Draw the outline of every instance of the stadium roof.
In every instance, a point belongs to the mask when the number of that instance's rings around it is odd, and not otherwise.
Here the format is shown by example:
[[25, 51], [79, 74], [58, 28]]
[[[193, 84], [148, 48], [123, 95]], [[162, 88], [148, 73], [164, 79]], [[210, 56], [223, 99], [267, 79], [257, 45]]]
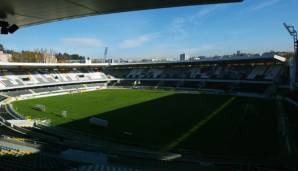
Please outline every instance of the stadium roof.
[[60, 20], [79, 17], [86, 16], [121, 12], [137, 10], [154, 9], [158, 8], [173, 7], [193, 5], [212, 4], [219, 3], [223, 3], [240, 2], [244, 0], [0, 0], [0, 20], [8, 21], [10, 25], [15, 24], [19, 26], [26, 26], [50, 22]]
[[203, 65], [208, 64], [206, 65], [213, 64], [235, 64], [254, 63], [265, 63], [277, 61], [273, 56], [263, 56], [261, 57], [257, 56], [253, 56], [251, 57], [242, 57], [222, 58], [209, 58], [192, 61], [176, 61], [156, 62], [151, 62], [131, 63], [113, 63], [109, 65], [112, 66], [158, 66], [164, 66], [183, 65]]
[[219, 58], [221, 59], [213, 58], [208, 58], [195, 61], [177, 61], [157, 62], [153, 62], [131, 63], [94, 63], [90, 64], [84, 63], [26, 63], [4, 62], [0, 62], [0, 68], [13, 68], [18, 69], [25, 68], [29, 69], [44, 68], [67, 68], [92, 67], [96, 67], [117, 66], [115, 67], [122, 66], [126, 67], [129, 66], [161, 66], [182, 65], [191, 65], [212, 64], [223, 64], [256, 63], [264, 63], [278, 61], [272, 56], [265, 56], [263, 57], [245, 57], [223, 58]]

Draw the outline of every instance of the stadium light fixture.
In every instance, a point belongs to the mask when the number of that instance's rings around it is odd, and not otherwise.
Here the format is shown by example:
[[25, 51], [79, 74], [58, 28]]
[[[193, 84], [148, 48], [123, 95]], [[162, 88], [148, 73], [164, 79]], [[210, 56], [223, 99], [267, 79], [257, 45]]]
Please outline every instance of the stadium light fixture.
[[9, 33], [13, 33], [19, 29], [19, 27], [15, 24], [11, 25], [8, 29]]
[[284, 26], [287, 30], [291, 36], [296, 36], [297, 38], [297, 32], [294, 27], [295, 26], [290, 26], [285, 23], [283, 23]]
[[297, 32], [294, 27], [294, 26], [287, 25], [286, 23], [283, 23], [284, 26], [289, 33], [293, 38], [294, 44], [294, 50], [296, 54], [297, 52], [298, 46], [297, 48], [298, 44], [298, 36]]
[[1, 34], [8, 34], [9, 31], [7, 27], [1, 27]]
[[274, 55], [274, 59], [278, 60], [282, 62], [286, 62], [287, 59], [284, 57], [278, 55]]
[[6, 21], [0, 21], [1, 32], [0, 33], [3, 34], [7, 34], [11, 33], [11, 34], [18, 30], [20, 28], [15, 24], [11, 25]]
[[5, 21], [0, 21], [0, 27], [4, 28], [2, 27], [8, 27], [9, 25], [9, 23]]

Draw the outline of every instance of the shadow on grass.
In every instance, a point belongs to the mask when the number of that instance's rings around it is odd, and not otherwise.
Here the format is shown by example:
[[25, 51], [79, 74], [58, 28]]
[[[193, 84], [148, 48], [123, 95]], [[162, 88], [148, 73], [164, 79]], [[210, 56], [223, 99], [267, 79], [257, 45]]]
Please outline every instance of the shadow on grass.
[[73, 121], [60, 125], [62, 127], [77, 130], [102, 137], [114, 139], [121, 142], [127, 142], [153, 148], [161, 148], [171, 142], [191, 128], [196, 123], [205, 117], [229, 98], [225, 96], [198, 95], [192, 94], [174, 94], [168, 96], [118, 109], [104, 113], [99, 114], [92, 116], [97, 118], [106, 119], [109, 123], [109, 128], [102, 128], [98, 126], [89, 124], [89, 118], [91, 117]]
[[[223, 96], [184, 94], [174, 94], [171, 95], [133, 105], [107, 112], [92, 116], [109, 121], [109, 128], [103, 128], [89, 123], [89, 117], [59, 125], [61, 127], [70, 129], [97, 136], [98, 138], [102, 138], [128, 144], [135, 145], [157, 150], [161, 150], [170, 143], [174, 141], [215, 110], [231, 97]], [[217, 116], [213, 118], [205, 125], [178, 146], [175, 150], [180, 149], [184, 149], [201, 154], [224, 155], [233, 155], [266, 157], [275, 155], [278, 147], [277, 133], [277, 129], [274, 103], [264, 100], [249, 98], [241, 98], [239, 97], [227, 107]]]
[[202, 154], [227, 155], [249, 156], [253, 158], [271, 159], [277, 157], [279, 150], [278, 130], [276, 109], [274, 101], [250, 98], [241, 98], [239, 97], [228, 106], [217, 116], [213, 119], [209, 121], [207, 126], [203, 127], [192, 135], [188, 140], [180, 144], [179, 148], [186, 148], [192, 147], [192, 151], [196, 151]]

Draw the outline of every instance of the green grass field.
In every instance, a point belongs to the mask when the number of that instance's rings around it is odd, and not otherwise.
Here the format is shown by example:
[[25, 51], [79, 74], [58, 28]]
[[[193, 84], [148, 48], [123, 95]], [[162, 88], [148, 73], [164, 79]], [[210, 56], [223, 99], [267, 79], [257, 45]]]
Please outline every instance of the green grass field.
[[[37, 118], [50, 119], [53, 125], [75, 130], [125, 143], [134, 144], [150, 148], [167, 151], [173, 151], [183, 149], [194, 151], [203, 154], [212, 154], [216, 155], [220, 154], [229, 155], [269, 156], [276, 153], [278, 148], [276, 118], [275, 112], [276, 108], [273, 101], [260, 99], [239, 97], [199, 94], [185, 94], [172, 91], [128, 90], [102, 90], [97, 91], [27, 100], [14, 102], [13, 105], [16, 110], [26, 116]], [[91, 116], [102, 118], [109, 121], [110, 128], [102, 128], [94, 125], [90, 125], [88, 121]], [[42, 104], [46, 106], [45, 112], [38, 111], [32, 108], [37, 104]], [[67, 117], [63, 118], [58, 115], [64, 110], [68, 111]], [[129, 131], [132, 135], [123, 134]]]

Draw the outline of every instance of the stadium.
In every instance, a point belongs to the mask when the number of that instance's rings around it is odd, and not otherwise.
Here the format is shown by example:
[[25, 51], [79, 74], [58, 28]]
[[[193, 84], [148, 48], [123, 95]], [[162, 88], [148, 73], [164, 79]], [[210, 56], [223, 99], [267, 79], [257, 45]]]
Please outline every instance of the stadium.
[[[293, 59], [285, 58], [278, 54], [270, 54], [250, 57], [236, 56], [232, 58], [208, 59], [194, 61], [126, 63], [6, 63], [0, 63], [0, 97], [1, 111], [0, 115], [1, 133], [0, 170], [101, 170], [201, 170], [295, 170], [297, 166], [297, 120], [298, 102], [296, 61], [298, 57], [296, 49]], [[193, 1], [177, 1], [177, 4], [151, 4], [152, 6], [142, 6], [131, 7], [125, 6], [98, 13], [108, 13], [144, 9], [197, 4]], [[37, 24], [59, 19], [57, 17], [45, 21], [39, 20], [22, 20], [18, 26]], [[71, 14], [68, 18], [83, 14]]]

